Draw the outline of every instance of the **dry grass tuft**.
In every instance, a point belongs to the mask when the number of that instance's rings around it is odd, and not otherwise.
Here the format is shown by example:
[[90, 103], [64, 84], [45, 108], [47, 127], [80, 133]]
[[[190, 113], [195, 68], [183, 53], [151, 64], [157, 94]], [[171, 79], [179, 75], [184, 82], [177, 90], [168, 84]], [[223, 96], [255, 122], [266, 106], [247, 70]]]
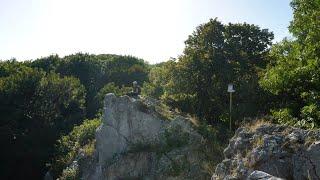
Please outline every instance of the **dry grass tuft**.
[[188, 118], [192, 123], [194, 125], [197, 127], [199, 126], [200, 122], [198, 118], [194, 115], [192, 115], [188, 114], [187, 116]]
[[255, 119], [257, 120], [253, 120], [245, 124], [244, 123], [244, 127], [248, 129], [251, 132], [255, 132], [256, 130], [257, 129], [263, 125], [271, 125], [271, 122], [265, 119]]

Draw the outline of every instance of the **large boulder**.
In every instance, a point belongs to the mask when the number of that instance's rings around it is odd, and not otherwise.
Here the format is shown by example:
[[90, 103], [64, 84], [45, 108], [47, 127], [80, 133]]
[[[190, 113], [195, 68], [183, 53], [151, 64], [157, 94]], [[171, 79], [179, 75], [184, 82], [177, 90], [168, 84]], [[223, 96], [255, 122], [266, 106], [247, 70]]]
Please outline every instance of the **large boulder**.
[[225, 158], [221, 163], [217, 165], [215, 173], [211, 178], [216, 180], [223, 179], [295, 179], [299, 180], [308, 179], [316, 180], [320, 179], [320, 131], [304, 130], [297, 128], [283, 126], [260, 122], [253, 125], [239, 128], [235, 133], [234, 137], [230, 139], [229, 145], [224, 151]]
[[164, 109], [161, 103], [151, 99], [135, 99], [127, 96], [117, 97], [113, 94], [107, 94], [105, 100], [104, 114], [101, 126], [96, 130], [96, 149], [94, 155], [89, 159], [79, 160], [79, 168], [81, 179], [101, 180], [106, 179], [110, 180], [115, 179], [210, 179], [213, 169], [210, 169], [212, 162], [217, 161], [212, 155], [215, 147], [199, 134], [196, 128], [189, 119], [174, 113], [168, 109]]
[[158, 140], [159, 134], [163, 127], [165, 122], [161, 119], [151, 113], [148, 113], [149, 110], [147, 106], [140, 101], [130, 98], [127, 96], [117, 97], [113, 94], [108, 94], [105, 99], [104, 117], [102, 123], [103, 123], [97, 130], [96, 136], [97, 144], [97, 150], [99, 153], [99, 164], [103, 163], [112, 159], [115, 154], [123, 152], [127, 150], [130, 144], [143, 143], [151, 143]]

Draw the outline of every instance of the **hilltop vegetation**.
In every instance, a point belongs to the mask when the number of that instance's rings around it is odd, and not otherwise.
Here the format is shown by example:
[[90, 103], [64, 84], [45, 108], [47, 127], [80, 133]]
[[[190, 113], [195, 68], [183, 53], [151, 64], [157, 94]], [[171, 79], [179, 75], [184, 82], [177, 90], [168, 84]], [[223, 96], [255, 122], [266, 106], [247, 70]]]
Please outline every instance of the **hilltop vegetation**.
[[[244, 118], [263, 116], [269, 116], [276, 123], [306, 128], [318, 128], [320, 124], [320, 24], [318, 18], [320, 14], [320, 2], [316, 0], [293, 0], [291, 4], [295, 16], [289, 28], [293, 38], [284, 40], [276, 44], [272, 44], [273, 33], [266, 29], [262, 29], [258, 26], [245, 23], [231, 24], [223, 24], [217, 19], [212, 19], [208, 22], [199, 26], [186, 40], [183, 54], [176, 59], [172, 59], [156, 65], [150, 65], [141, 59], [129, 56], [109, 55], [96, 55], [80, 53], [63, 57], [55, 55], [34, 60], [24, 61], [9, 60], [0, 62], [0, 141], [3, 145], [1, 150], [0, 179], [41, 179], [58, 153], [59, 157], [65, 157], [58, 149], [66, 145], [61, 143], [62, 137], [72, 137], [74, 127], [81, 127], [82, 122], [87, 119], [86, 124], [90, 124], [90, 119], [99, 120], [104, 96], [107, 92], [113, 92], [118, 95], [123, 95], [130, 91], [131, 81], [138, 81], [142, 88], [142, 94], [159, 99], [172, 109], [195, 117], [203, 127], [209, 124], [220, 128], [219, 131], [224, 132], [228, 121], [228, 109], [229, 97], [226, 91], [228, 83], [234, 83], [236, 91], [234, 94], [233, 115], [235, 121], [232, 127], [236, 128]], [[76, 138], [71, 138], [66, 142], [80, 140]], [[60, 138], [60, 146], [56, 141]]]
[[172, 60], [161, 64], [150, 71], [150, 83], [147, 84], [145, 92], [147, 95], [162, 99], [172, 106], [187, 112], [195, 114], [203, 121], [213, 124], [220, 123], [228, 119], [229, 95], [226, 91], [228, 83], [234, 83], [237, 90], [234, 101], [236, 102], [234, 116], [241, 119], [248, 116], [255, 116], [259, 113], [265, 112], [267, 102], [268, 94], [259, 87], [258, 80], [258, 74], [267, 62], [267, 55], [274, 35], [266, 29], [260, 29], [258, 26], [246, 24], [230, 24], [224, 25], [216, 19], [211, 19], [208, 23], [200, 25], [185, 42], [186, 46], [183, 55], [176, 60]]
[[320, 13], [320, 2], [316, 0], [305, 1], [301, 0], [293, 0], [291, 4], [294, 11], [294, 18], [289, 28], [294, 37], [292, 40], [285, 39], [281, 42], [273, 46], [270, 56], [269, 64], [261, 80], [261, 86], [268, 91], [277, 97], [273, 113], [279, 123], [283, 123], [291, 125], [295, 125], [310, 128], [320, 125], [320, 30], [319, 32], [320, 23], [319, 19]]
[[61, 136], [67, 134], [72, 130], [74, 126], [82, 123], [84, 119], [91, 119], [97, 117], [100, 109], [102, 105], [100, 101], [99, 90], [104, 90], [108, 87], [129, 86], [134, 79], [140, 82], [146, 81], [149, 67], [143, 60], [128, 56], [108, 55], [92, 55], [80, 53], [60, 58], [56, 55], [31, 61], [20, 62], [12, 60], [0, 62], [0, 113], [1, 119], [0, 123], [1, 133], [0, 140], [4, 145], [2, 148], [0, 168], [2, 169], [0, 179], [41, 179], [48, 168], [46, 164], [50, 162], [56, 152], [54, 145]]
[[267, 30], [254, 25], [245, 24], [223, 24], [216, 19], [212, 19], [207, 23], [200, 25], [186, 41], [186, 45], [183, 55], [175, 59], [162, 63], [151, 69], [149, 75], [149, 82], [145, 84], [144, 94], [162, 99], [167, 103], [183, 111], [195, 114], [203, 121], [212, 124], [219, 124], [228, 120], [228, 94], [226, 88], [228, 83], [234, 83], [236, 91], [234, 95], [234, 111], [232, 115], [240, 121], [245, 117], [273, 115], [275, 122], [306, 128], [312, 128], [320, 126], [320, 31], [319, 33], [320, 23], [318, 19], [320, 10], [320, 2], [316, 0], [307, 1], [299, 0], [293, 0], [291, 4], [293, 9], [294, 17], [289, 29], [293, 37], [272, 45], [273, 34]]

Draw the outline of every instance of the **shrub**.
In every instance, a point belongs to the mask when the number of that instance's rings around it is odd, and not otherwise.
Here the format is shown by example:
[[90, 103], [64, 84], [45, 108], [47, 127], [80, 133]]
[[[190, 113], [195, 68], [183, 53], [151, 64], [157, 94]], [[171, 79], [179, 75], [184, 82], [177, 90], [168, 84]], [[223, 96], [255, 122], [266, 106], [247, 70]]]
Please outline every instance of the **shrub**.
[[[80, 125], [73, 128], [72, 132], [65, 136], [62, 136], [58, 141], [56, 148], [57, 153], [56, 157], [53, 162], [52, 168], [53, 174], [56, 178], [57, 177], [61, 174], [62, 170], [71, 164], [77, 155], [80, 149], [84, 149], [85, 154], [88, 155], [92, 155], [94, 150], [94, 146], [95, 140], [94, 142], [96, 128], [100, 125], [101, 122], [100, 119], [93, 119], [91, 120], [86, 120]], [[62, 173], [66, 173], [70, 174], [69, 170], [67, 169]]]
[[274, 110], [271, 111], [272, 115], [277, 123], [282, 124], [288, 125], [292, 125], [293, 126], [297, 120], [297, 119], [292, 116], [291, 113], [290, 109], [286, 108], [278, 110], [276, 110], [278, 111]]
[[316, 127], [315, 120], [316, 119], [312, 117], [316, 117], [318, 112], [314, 106], [310, 105], [311, 106], [306, 106], [302, 108], [301, 112], [303, 119], [299, 119], [290, 115], [292, 114], [290, 110], [290, 109], [287, 108], [281, 109], [277, 111], [273, 110], [271, 111], [275, 121], [277, 123], [286, 125], [291, 126], [308, 129], [312, 129]]
[[79, 167], [77, 165], [73, 165], [75, 166], [67, 167], [67, 168], [63, 170], [62, 175], [58, 178], [61, 180], [74, 180], [79, 179]]
[[132, 89], [131, 87], [122, 86], [122, 87], [117, 86], [114, 82], [112, 82], [107, 84], [102, 88], [100, 90], [97, 94], [95, 98], [95, 99], [99, 104], [99, 108], [102, 108], [103, 106], [103, 102], [105, 95], [109, 93], [113, 93], [117, 96], [120, 96], [128, 94]]
[[222, 161], [223, 157], [223, 151], [225, 147], [226, 147], [228, 143], [228, 139], [231, 137], [231, 133], [226, 126], [221, 125], [217, 124], [217, 127], [212, 126], [207, 124], [203, 122], [198, 127], [198, 133], [202, 135], [203, 136], [206, 143], [200, 149], [199, 147], [199, 152], [206, 156], [206, 158], [208, 162], [205, 163], [203, 168], [207, 171], [211, 173], [214, 173], [215, 169], [215, 167], [218, 163]]

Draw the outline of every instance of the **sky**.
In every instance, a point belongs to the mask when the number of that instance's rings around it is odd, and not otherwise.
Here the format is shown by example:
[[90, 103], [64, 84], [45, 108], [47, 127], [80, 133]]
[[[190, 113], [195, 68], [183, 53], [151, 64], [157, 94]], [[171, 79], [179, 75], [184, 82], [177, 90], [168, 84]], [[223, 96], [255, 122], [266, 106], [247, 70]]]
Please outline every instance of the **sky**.
[[276, 42], [290, 35], [287, 29], [292, 18], [292, 11], [289, 5], [290, 0], [0, 0], [0, 59], [4, 60], [14, 58], [18, 60], [29, 60], [56, 54], [61, 57], [79, 52], [94, 54], [111, 54], [130, 55], [141, 58], [152, 64], [168, 60], [170, 57], [175, 58], [182, 54], [184, 47], [184, 42], [200, 24], [206, 23], [212, 18], [217, 18], [224, 23], [241, 23], [245, 22], [256, 25], [274, 32]]

